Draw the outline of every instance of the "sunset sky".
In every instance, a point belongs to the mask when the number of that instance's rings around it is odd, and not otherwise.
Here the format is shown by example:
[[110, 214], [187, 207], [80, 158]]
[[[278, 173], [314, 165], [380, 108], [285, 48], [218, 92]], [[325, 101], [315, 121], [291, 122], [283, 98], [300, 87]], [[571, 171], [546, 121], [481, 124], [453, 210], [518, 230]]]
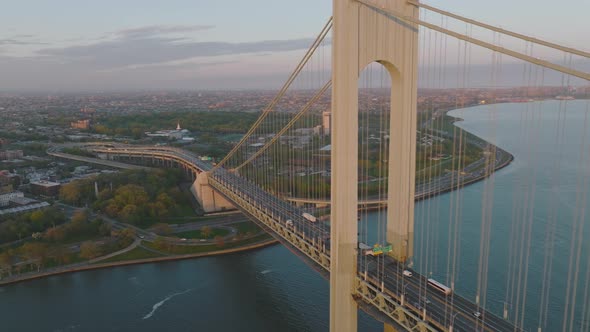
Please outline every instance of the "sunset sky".
[[[0, 91], [91, 91], [153, 89], [222, 89], [276, 88], [286, 77], [331, 14], [331, 0], [299, 0], [295, 1], [259, 0], [246, 1], [238, 0], [178, 0], [156, 1], [151, 0], [53, 1], [24, 0], [16, 1], [3, 0], [0, 22]], [[492, 1], [472, 0], [430, 1], [428, 4], [494, 25], [586, 50], [590, 50], [590, 21], [587, 16], [590, 11], [590, 0], [565, 0], [560, 2], [545, 0], [496, 0]]]

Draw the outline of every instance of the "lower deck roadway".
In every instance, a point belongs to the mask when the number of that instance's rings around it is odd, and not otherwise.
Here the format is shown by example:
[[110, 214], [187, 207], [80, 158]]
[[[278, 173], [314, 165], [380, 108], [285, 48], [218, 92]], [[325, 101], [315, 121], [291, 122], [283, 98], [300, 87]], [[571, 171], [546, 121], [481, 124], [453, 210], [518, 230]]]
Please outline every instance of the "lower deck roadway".
[[[384, 280], [384, 292], [400, 299], [403, 291], [405, 295], [405, 306], [410, 308], [422, 314], [424, 309], [429, 320], [439, 323], [442, 327], [447, 328], [453, 323], [453, 331], [462, 331], [466, 332], [477, 331], [522, 331], [515, 328], [513, 324], [481, 308], [456, 293], [448, 295], [428, 285], [427, 278], [412, 270], [412, 277], [403, 276], [404, 266], [389, 256], [359, 256], [359, 274], [363, 275], [366, 266], [368, 278], [375, 280]], [[481, 312], [481, 318], [475, 317], [474, 312]]]
[[[404, 277], [402, 265], [389, 256], [359, 256], [359, 275], [364, 275], [365, 265], [367, 278], [376, 288], [381, 288], [380, 282], [384, 282], [384, 293], [394, 298], [400, 299], [403, 290], [406, 294], [404, 303], [405, 307], [421, 315], [426, 308], [426, 315], [432, 326], [437, 326], [441, 329], [447, 330], [452, 321], [454, 331], [520, 331], [509, 322], [481, 309], [475, 304], [456, 294], [447, 296], [429, 286], [426, 277], [422, 276], [415, 272], [412, 277]], [[330, 232], [326, 225], [319, 223], [311, 223], [302, 216], [303, 210], [286, 202], [263, 190], [256, 185], [237, 175], [222, 169], [218, 169], [213, 176], [227, 188], [261, 210], [271, 214], [276, 222], [285, 225], [287, 220], [291, 220], [295, 231], [302, 236], [315, 243], [316, 247], [329, 255], [330, 245], [329, 240]], [[325, 277], [329, 277], [329, 271], [312, 260], [261, 222], [256, 223], [279, 240], [288, 248], [302, 258]], [[158, 154], [172, 154], [176, 157], [197, 165], [203, 162], [194, 158], [178, 152], [159, 149]], [[479, 318], [474, 317], [474, 313], [479, 311], [483, 315]], [[255, 221], [255, 217], [248, 215]]]
[[[425, 308], [427, 318], [431, 326], [446, 330], [452, 323], [454, 331], [470, 332], [475, 331], [521, 331], [508, 321], [502, 319], [488, 311], [484, 311], [475, 304], [456, 294], [447, 295], [429, 286], [426, 278], [413, 270], [413, 277], [404, 277], [402, 273], [405, 267], [390, 256], [358, 256], [359, 266], [359, 275], [363, 278], [366, 265], [367, 279], [377, 288], [381, 288], [381, 280], [384, 284], [384, 293], [394, 298], [401, 299], [402, 289], [406, 293], [404, 306], [422, 317]], [[315, 238], [315, 243], [324, 248], [325, 252], [329, 254], [329, 231], [321, 222], [312, 223], [302, 217], [303, 210], [279, 199], [252, 183], [236, 175], [223, 170], [220, 174], [216, 174], [216, 178], [235, 193], [239, 193], [242, 198], [247, 198], [249, 203], [272, 214], [277, 222], [284, 225], [287, 219], [293, 222], [297, 231], [309, 239]], [[309, 263], [327, 278], [326, 270], [298, 251], [296, 247], [283, 240], [268, 227], [262, 227], [268, 232], [272, 234], [292, 251]], [[474, 312], [480, 312], [482, 317], [476, 318]], [[249, 216], [255, 221], [255, 217]], [[256, 223], [263, 226], [261, 222]]]

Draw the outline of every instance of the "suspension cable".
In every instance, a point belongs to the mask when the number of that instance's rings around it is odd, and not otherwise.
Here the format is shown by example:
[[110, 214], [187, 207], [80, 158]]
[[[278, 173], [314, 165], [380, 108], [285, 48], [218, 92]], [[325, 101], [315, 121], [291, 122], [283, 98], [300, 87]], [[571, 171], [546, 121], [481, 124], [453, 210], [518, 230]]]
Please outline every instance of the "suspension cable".
[[508, 55], [525, 61], [534, 64], [583, 79], [590, 81], [590, 73], [584, 72], [563, 66], [518, 52], [494, 45], [469, 36], [452, 31], [441, 27], [401, 13], [395, 10], [387, 8], [380, 8], [376, 5], [366, 0], [355, 0], [358, 2], [366, 6], [387, 17], [400, 19], [411, 23], [420, 25], [446, 34], [454, 37], [482, 47]]
[[288, 130], [304, 115], [305, 115], [317, 101], [325, 92], [331, 85], [332, 80], [329, 80], [312, 98], [276, 135], [261, 148], [248, 159], [238, 166], [233, 169], [237, 171], [255, 159], [259, 156], [265, 151], [274, 143]]
[[590, 53], [580, 50], [549, 42], [529, 36], [518, 33], [497, 27], [490, 25], [471, 19], [446, 11], [421, 3], [411, 0], [406, 0], [409, 4], [429, 10], [440, 14], [446, 16], [471, 24], [506, 35], [537, 44], [583, 57], [590, 58]]
[[213, 167], [212, 171], [214, 171], [228, 161], [258, 127], [273, 109], [278, 102], [283, 96], [289, 87], [304, 67], [331, 29], [333, 23], [333, 19], [331, 16], [316, 39], [310, 47], [300, 62], [290, 76], [281, 89], [265, 109], [257, 120], [248, 131], [232, 149], [218, 164]]

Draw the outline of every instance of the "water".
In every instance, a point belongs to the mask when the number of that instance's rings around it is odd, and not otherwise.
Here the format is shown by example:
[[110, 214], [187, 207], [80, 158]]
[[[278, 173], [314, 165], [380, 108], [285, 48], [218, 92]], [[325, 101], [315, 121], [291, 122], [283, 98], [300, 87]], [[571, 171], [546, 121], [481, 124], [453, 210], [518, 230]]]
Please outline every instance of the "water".
[[[277, 245], [256, 251], [216, 257], [114, 268], [52, 277], [0, 288], [0, 331], [234, 331], [327, 331], [329, 318], [329, 283], [282, 246]], [[559, 110], [559, 102], [549, 101], [541, 103], [508, 104], [459, 110], [452, 113], [465, 119], [460, 126], [498, 144], [517, 157], [512, 165], [496, 174], [494, 178], [492, 225], [486, 306], [500, 315], [505, 299], [515, 302], [511, 305], [510, 318], [516, 318], [516, 307], [525, 307], [524, 319], [528, 330], [536, 329], [539, 315], [544, 257], [545, 228], [550, 219], [547, 215], [553, 205], [558, 208], [554, 260], [551, 286], [548, 324], [544, 331], [561, 331], [567, 282], [573, 219], [576, 209], [576, 192], [581, 175], [590, 176], [588, 166], [578, 160], [588, 101], [577, 101], [568, 103], [564, 144], [555, 147], [555, 131]], [[458, 191], [416, 204], [416, 251], [415, 268], [446, 282], [450, 281], [447, 269], [447, 246], [451, 204], [460, 198], [462, 219], [459, 235], [460, 242], [458, 276], [455, 280], [456, 291], [474, 300], [476, 292], [482, 217], [481, 204], [486, 182], [480, 182]], [[506, 295], [506, 283], [510, 250], [510, 234], [513, 223], [520, 226], [529, 214], [521, 211], [525, 205], [532, 208], [532, 233], [526, 303]], [[359, 321], [359, 331], [382, 331], [381, 324], [361, 313]], [[579, 307], [583, 296], [588, 248], [586, 243], [582, 248], [583, 256], [578, 291]], [[366, 235], [377, 242], [375, 234], [381, 213], [373, 212], [367, 216], [369, 230]], [[526, 204], [525, 198], [534, 183], [537, 195]], [[534, 154], [527, 146], [529, 137], [538, 138]], [[493, 113], [496, 125], [490, 129], [487, 120]], [[560, 159], [559, 180], [552, 172]], [[588, 239], [590, 226], [586, 225], [581, 234]], [[543, 132], [531, 131], [527, 123], [536, 123], [535, 127]], [[581, 315], [579, 310], [574, 320], [579, 324]]]
[[[503, 148], [515, 156], [514, 162], [508, 167], [497, 172], [493, 178], [468, 186], [461, 190], [419, 202], [415, 205], [415, 253], [414, 268], [448, 285], [454, 280], [456, 292], [475, 302], [479, 281], [480, 255], [480, 243], [488, 237], [482, 234], [483, 206], [490, 212], [491, 231], [489, 237], [490, 253], [488, 261], [487, 288], [484, 283], [478, 296], [485, 307], [501, 317], [506, 303], [509, 319], [522, 322], [528, 331], [536, 331], [539, 325], [546, 331], [561, 331], [566, 307], [567, 288], [573, 289], [578, 245], [581, 241], [575, 311], [573, 316], [568, 313], [566, 320], [573, 322], [574, 330], [579, 330], [582, 323], [585, 293], [589, 280], [586, 269], [590, 258], [590, 241], [583, 240], [590, 238], [590, 218], [585, 210], [590, 204], [590, 197], [580, 195], [589, 191], [590, 167], [590, 101], [567, 102], [567, 112], [563, 102], [545, 101], [532, 103], [488, 105], [453, 111], [449, 114], [466, 120], [456, 125]], [[384, 239], [375, 237], [379, 228], [383, 229], [383, 213], [372, 213], [368, 225], [368, 243], [383, 243]], [[456, 277], [452, 279], [452, 261], [453, 253], [449, 254], [449, 246], [456, 238], [458, 242]], [[551, 242], [546, 240], [546, 232], [553, 222], [555, 232], [553, 252], [545, 254]], [[543, 283], [544, 267], [553, 257], [549, 283]], [[541, 303], [547, 303], [547, 315], [540, 315]], [[517, 267], [510, 268], [510, 256], [514, 259]], [[457, 228], [452, 226], [456, 216], [460, 221]], [[461, 208], [454, 209], [458, 201]], [[523, 281], [509, 283], [518, 278]], [[579, 226], [574, 228], [576, 217]]]

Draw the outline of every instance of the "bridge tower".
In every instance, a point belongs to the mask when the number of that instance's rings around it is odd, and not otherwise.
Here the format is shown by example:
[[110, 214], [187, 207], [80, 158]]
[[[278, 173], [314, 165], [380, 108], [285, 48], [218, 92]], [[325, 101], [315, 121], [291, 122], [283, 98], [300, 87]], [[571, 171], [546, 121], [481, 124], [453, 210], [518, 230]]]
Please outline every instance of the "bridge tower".
[[[414, 211], [414, 189], [418, 51], [418, 27], [390, 15], [385, 15], [354, 0], [333, 0], [333, 14], [332, 83], [332, 183], [331, 202], [332, 206], [330, 288], [330, 331], [357, 331], [357, 306], [351, 295], [357, 273], [357, 262], [355, 251], [357, 246], [358, 158], [358, 79], [363, 69], [373, 61], [383, 65], [390, 74], [392, 83], [391, 100], [387, 228], [387, 239], [393, 246], [392, 255], [403, 263], [413, 255]], [[418, 9], [404, 0], [373, 0], [380, 8], [389, 9], [418, 19]]]

